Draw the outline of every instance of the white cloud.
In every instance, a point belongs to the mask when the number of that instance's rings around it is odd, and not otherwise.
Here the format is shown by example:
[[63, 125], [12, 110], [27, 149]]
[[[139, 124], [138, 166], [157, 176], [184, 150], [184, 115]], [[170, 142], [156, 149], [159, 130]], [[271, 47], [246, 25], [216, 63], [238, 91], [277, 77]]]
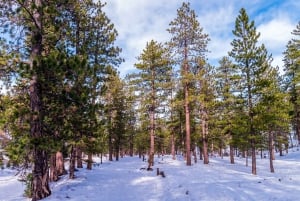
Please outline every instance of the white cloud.
[[292, 37], [291, 32], [295, 27], [295, 26], [288, 17], [282, 15], [278, 15], [277, 17], [258, 26], [257, 29], [261, 34], [260, 38], [260, 42], [264, 43], [268, 51], [268, 52], [272, 54], [273, 60], [272, 65], [274, 66], [278, 66], [279, 68], [280, 74], [283, 74], [283, 68], [284, 64], [283, 59], [283, 53], [286, 47], [286, 45], [291, 38]]
[[261, 33], [260, 40], [262, 42], [269, 48], [272, 50], [281, 49], [284, 47], [291, 38], [291, 31], [294, 29], [295, 25], [287, 18], [277, 18], [272, 20], [257, 27], [257, 30]]
[[279, 69], [279, 73], [282, 74], [284, 73], [283, 69], [284, 63], [282, 58], [283, 58], [281, 54], [278, 54], [274, 56], [273, 57], [272, 65], [275, 67], [277, 67], [278, 65]]
[[125, 63], [121, 64], [120, 69], [122, 77], [129, 71], [134, 70], [134, 63], [136, 63], [136, 57], [140, 55], [142, 51], [145, 47], [147, 42], [153, 39], [160, 42], [166, 41], [168, 39], [169, 35], [166, 30], [170, 21], [176, 16], [176, 10], [180, 2], [173, 0], [161, 0], [157, 1], [141, 0], [110, 0], [104, 9], [108, 16], [112, 21], [114, 23], [119, 35], [117, 43], [123, 50], [122, 56], [125, 58]]
[[[250, 16], [250, 20], [255, 20], [258, 32], [261, 32], [260, 42], [264, 42], [270, 54], [271, 52], [274, 59], [273, 64], [281, 67], [283, 64], [281, 60], [284, 49], [287, 42], [291, 36], [290, 33], [296, 25], [295, 19], [299, 20], [299, 16], [298, 12], [299, 4], [293, 5], [295, 0], [287, 0], [283, 1], [273, 0], [268, 1], [262, 0], [249, 1], [231, 0], [224, 1], [216, 0], [191, 0], [191, 8], [194, 9], [198, 17], [200, 24], [204, 29], [204, 33], [208, 33], [211, 39], [208, 46], [209, 51], [208, 60], [214, 64], [222, 57], [227, 55], [227, 52], [231, 50], [230, 42], [233, 40], [232, 30], [234, 29], [234, 23], [239, 11], [242, 7], [246, 8]], [[135, 57], [139, 56], [146, 45], [146, 42], [152, 39], [162, 42], [167, 41], [170, 36], [166, 30], [169, 26], [170, 21], [176, 18], [177, 10], [181, 5], [183, 1], [175, 0], [108, 0], [107, 4], [104, 8], [104, 10], [115, 25], [119, 35], [116, 44], [123, 49], [122, 56], [126, 61], [119, 67], [122, 77], [134, 69], [134, 63], [138, 62]]]

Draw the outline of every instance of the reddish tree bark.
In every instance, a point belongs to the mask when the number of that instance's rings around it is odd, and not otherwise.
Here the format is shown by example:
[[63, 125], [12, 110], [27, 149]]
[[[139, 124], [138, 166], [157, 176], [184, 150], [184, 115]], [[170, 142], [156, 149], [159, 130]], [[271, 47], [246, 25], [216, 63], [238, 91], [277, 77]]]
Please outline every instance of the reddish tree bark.
[[58, 174], [56, 166], [56, 155], [55, 153], [51, 155], [50, 160], [50, 174], [49, 181], [54, 182], [52, 181], [57, 181], [58, 179]]
[[202, 113], [201, 111], [202, 115], [202, 134], [203, 150], [203, 157], [204, 161], [203, 159], [204, 164], [208, 164], [209, 163], [208, 150], [208, 141], [207, 137], [208, 133], [208, 126], [207, 117], [207, 113], [205, 109], [206, 108], [202, 108]]
[[56, 169], [58, 176], [60, 176], [68, 173], [67, 172], [65, 169], [64, 162], [63, 154], [60, 152], [56, 152]]
[[80, 147], [78, 146], [77, 145], [76, 154], [77, 164], [77, 168], [83, 168], [82, 157], [82, 151]]

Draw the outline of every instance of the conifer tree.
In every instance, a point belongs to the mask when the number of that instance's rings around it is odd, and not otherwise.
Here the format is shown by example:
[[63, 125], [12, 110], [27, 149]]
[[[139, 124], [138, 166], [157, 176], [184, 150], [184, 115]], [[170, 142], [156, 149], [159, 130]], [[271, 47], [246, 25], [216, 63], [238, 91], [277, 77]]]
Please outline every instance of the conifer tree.
[[195, 101], [194, 106], [196, 110], [195, 115], [199, 116], [200, 122], [200, 130], [201, 135], [200, 139], [201, 145], [201, 153], [203, 156], [203, 161], [205, 165], [209, 163], [208, 151], [209, 141], [209, 131], [212, 126], [214, 122], [212, 117], [215, 112], [215, 94], [216, 96], [214, 85], [215, 87], [215, 79], [213, 69], [213, 67], [208, 64], [206, 64], [203, 58], [199, 58], [198, 65], [197, 67], [193, 69], [195, 74], [194, 78], [195, 82], [191, 88], [193, 91]]
[[287, 139], [286, 135], [289, 133], [289, 112], [290, 106], [287, 98], [285, 94], [280, 87], [280, 78], [278, 74], [278, 68], [274, 68], [269, 66], [267, 70], [267, 76], [264, 82], [264, 90], [261, 90], [261, 100], [257, 106], [256, 111], [257, 115], [256, 124], [259, 125], [259, 129], [262, 133], [266, 133], [267, 142], [266, 147], [268, 147], [269, 152], [270, 168], [270, 172], [275, 172], [273, 162], [275, 159], [275, 142], [277, 142], [277, 147], [280, 151], [282, 144], [286, 145], [287, 143], [280, 140], [280, 136], [285, 136], [285, 139]]
[[181, 83], [184, 90], [184, 100], [185, 120], [186, 142], [185, 141], [186, 149], [186, 153], [187, 159], [186, 163], [189, 167], [191, 164], [191, 123], [190, 114], [191, 110], [190, 105], [190, 88], [192, 73], [192, 67], [198, 66], [196, 58], [203, 57], [207, 51], [208, 35], [203, 33], [203, 29], [197, 20], [197, 15], [196, 17], [195, 11], [190, 8], [190, 3], [183, 3], [181, 7], [177, 11], [177, 16], [174, 20], [170, 22], [168, 31], [171, 35], [171, 39], [169, 43], [170, 49], [176, 63], [181, 69]]
[[[1, 55], [0, 62], [1, 69], [9, 64], [9, 70], [17, 75], [18, 87], [22, 90], [29, 90], [28, 105], [22, 109], [30, 111], [31, 117], [23, 117], [30, 120], [30, 128], [22, 127], [22, 132], [17, 132], [16, 139], [28, 139], [28, 151], [34, 155], [29, 157], [33, 163], [32, 191], [32, 200], [39, 200], [51, 194], [48, 183], [48, 167], [49, 157], [58, 147], [57, 143], [48, 143], [60, 141], [70, 144], [75, 142], [80, 144], [82, 135], [94, 136], [97, 129], [95, 118], [96, 114], [96, 100], [101, 94], [101, 84], [104, 80], [100, 77], [106, 70], [107, 66], [116, 66], [123, 60], [118, 57], [120, 49], [114, 46], [114, 42], [117, 35], [113, 25], [102, 10], [103, 4], [90, 1], [76, 1], [72, 2], [66, 1], [21, 1], [5, 0], [0, 2], [1, 12], [0, 20], [2, 26], [0, 30], [11, 34], [9, 40], [3, 46], [1, 38], [1, 47], [8, 47], [10, 55]], [[68, 31], [75, 27], [75, 35]], [[17, 113], [21, 119], [22, 113]], [[70, 13], [76, 14], [76, 18], [72, 15]], [[92, 37], [94, 33], [98, 34]]]
[[238, 99], [238, 95], [233, 94], [238, 91], [238, 84], [240, 80], [235, 67], [228, 57], [224, 57], [219, 61], [219, 65], [216, 69], [216, 83], [217, 99], [219, 100], [217, 104], [217, 118], [216, 116], [217, 121], [216, 123], [221, 130], [222, 137], [226, 139], [229, 143], [230, 151], [230, 161], [233, 165], [234, 161], [234, 152], [233, 133], [234, 116]]
[[138, 58], [139, 62], [134, 65], [140, 72], [131, 75], [132, 80], [130, 81], [136, 85], [135, 90], [143, 100], [142, 103], [146, 109], [145, 113], [146, 112], [149, 116], [149, 120], [150, 124], [149, 126], [150, 136], [150, 144], [149, 157], [154, 156], [155, 150], [155, 146], [154, 141], [156, 134], [155, 135], [156, 127], [156, 120], [158, 117], [157, 115], [162, 108], [163, 104], [166, 104], [166, 100], [169, 87], [170, 76], [171, 70], [169, 62], [168, 53], [161, 43], [152, 40], [146, 44], [146, 47]]
[[289, 41], [287, 45], [286, 50], [284, 53], [285, 75], [285, 86], [288, 92], [290, 97], [290, 101], [293, 106], [292, 113], [291, 111], [292, 117], [292, 125], [298, 139], [298, 144], [300, 144], [300, 97], [299, 99], [300, 93], [299, 86], [300, 80], [300, 26], [300, 22], [296, 25], [296, 29], [292, 31], [293, 39]]
[[243, 7], [240, 11], [235, 23], [235, 30], [232, 31], [235, 37], [231, 43], [232, 49], [229, 54], [235, 61], [241, 77], [241, 92], [242, 96], [245, 100], [245, 109], [247, 112], [247, 122], [248, 126], [247, 130], [248, 134], [248, 139], [250, 144], [252, 156], [252, 174], [256, 174], [256, 148], [259, 135], [258, 131], [255, 124], [254, 119], [256, 115], [255, 111], [255, 107], [260, 97], [260, 90], [263, 90], [263, 80], [265, 77], [266, 70], [270, 62], [270, 58], [264, 45], [258, 45], [258, 39], [260, 34], [256, 32], [254, 21], [250, 21], [245, 9]]

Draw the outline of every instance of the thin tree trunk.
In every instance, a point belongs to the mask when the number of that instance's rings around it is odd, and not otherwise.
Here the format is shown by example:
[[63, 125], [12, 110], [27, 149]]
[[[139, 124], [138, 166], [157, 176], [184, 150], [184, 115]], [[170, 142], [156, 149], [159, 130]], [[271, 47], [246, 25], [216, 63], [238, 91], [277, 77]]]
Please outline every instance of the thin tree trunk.
[[190, 142], [191, 144], [190, 135], [190, 117], [189, 100], [188, 85], [186, 82], [185, 87], [185, 110], [186, 124], [185, 122], [186, 130], [186, 142], [185, 140], [186, 148], [186, 164], [187, 166], [191, 166], [191, 153]]
[[129, 141], [130, 145], [130, 151], [129, 152], [131, 153], [129, 153], [132, 158], [134, 153], [134, 148], [133, 137], [133, 133], [131, 133], [130, 136], [130, 143]]
[[155, 88], [154, 83], [155, 75], [153, 70], [152, 69], [152, 74], [151, 91], [151, 106], [149, 110], [150, 114], [150, 151], [149, 155], [154, 155], [155, 151], [154, 149], [155, 131]]
[[172, 133], [171, 138], [171, 149], [172, 159], [175, 160], [176, 159], [175, 154], [175, 140], [174, 133]]
[[197, 163], [197, 159], [196, 148], [193, 148], [193, 151], [194, 163]]
[[[199, 159], [202, 160], [203, 160], [203, 149], [201, 145], [199, 148]], [[203, 143], [201, 139], [202, 145]]]
[[270, 166], [270, 170], [273, 174], [274, 172], [274, 167], [273, 163], [274, 153], [274, 139], [273, 132], [271, 131], [269, 131], [269, 154]]
[[154, 154], [154, 112], [151, 112], [150, 116], [151, 116], [150, 124], [151, 128], [150, 131], [150, 153], [148, 154]]
[[252, 174], [255, 175], [257, 174], [256, 165], [256, 155], [255, 140], [253, 139], [251, 139], [251, 145], [252, 159]]
[[70, 179], [74, 179], [75, 177], [75, 169], [76, 153], [76, 146], [74, 145], [72, 145], [71, 150], [70, 156], [69, 167], [69, 177]]
[[283, 144], [279, 143], [279, 155], [282, 156], [283, 156], [283, 150], [282, 145]]
[[236, 163], [234, 161], [234, 148], [231, 144], [230, 147], [230, 163], [232, 164]]
[[223, 151], [222, 145], [221, 143], [219, 150], [219, 155], [221, 158], [222, 160], [223, 158], [223, 154], [224, 156]]
[[[186, 142], [185, 140], [186, 146], [186, 164], [187, 166], [191, 166], [191, 150], [190, 143], [191, 145], [190, 127], [190, 117], [189, 98], [189, 83], [190, 82], [186, 81], [184, 83], [184, 88], [185, 100], [184, 104], [185, 108], [185, 117], [186, 123], [185, 121], [186, 135]], [[187, 41], [186, 39], [184, 42], [184, 79], [188, 80], [187, 79], [185, 76], [187, 76], [189, 72], [189, 66], [187, 58], [188, 58]]]
[[82, 151], [79, 145], [78, 147], [77, 145], [76, 154], [77, 158], [76, 156], [77, 162], [77, 168], [83, 168], [82, 157]]
[[87, 167], [88, 170], [92, 170], [92, 165], [93, 161], [92, 158], [92, 154], [90, 153], [88, 153]]
[[208, 164], [209, 163], [208, 150], [208, 141], [207, 137], [208, 133], [208, 129], [207, 114], [206, 110], [203, 107], [202, 112], [202, 134], [203, 150], [203, 155], [204, 161], [203, 159], [204, 164]]
[[119, 161], [120, 151], [120, 143], [118, 139], [115, 143], [116, 143], [115, 148], [115, 157], [116, 161]]
[[109, 161], [113, 161], [113, 150], [112, 137], [110, 132], [108, 139], [108, 143], [109, 153]]

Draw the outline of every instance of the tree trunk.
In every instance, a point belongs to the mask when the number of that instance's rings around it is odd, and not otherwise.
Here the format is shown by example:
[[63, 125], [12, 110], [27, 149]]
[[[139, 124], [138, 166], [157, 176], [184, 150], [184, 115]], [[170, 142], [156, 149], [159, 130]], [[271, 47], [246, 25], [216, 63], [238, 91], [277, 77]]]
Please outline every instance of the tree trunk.
[[273, 174], [274, 172], [273, 160], [274, 156], [274, 139], [273, 132], [271, 131], [269, 131], [269, 154], [270, 166], [270, 170]]
[[185, 86], [185, 117], [186, 121], [185, 125], [186, 129], [186, 138], [185, 142], [186, 148], [186, 164], [187, 166], [191, 166], [191, 150], [190, 146], [191, 142], [190, 137], [190, 115], [189, 102], [188, 83], [186, 83]]
[[251, 139], [251, 149], [252, 155], [251, 153], [252, 157], [252, 174], [255, 175], [257, 174], [256, 167], [256, 155], [255, 140], [253, 139]]
[[34, 162], [33, 176], [32, 187], [32, 201], [35, 201], [40, 200], [51, 195], [51, 192], [49, 186], [49, 180], [48, 163], [48, 159], [47, 154], [46, 152], [42, 150], [36, 149], [34, 152], [34, 158], [36, 159]]
[[175, 160], [176, 159], [175, 154], [175, 140], [174, 133], [172, 133], [171, 138], [171, 149], [172, 159]]
[[154, 71], [152, 69], [152, 74], [151, 91], [151, 105], [149, 110], [150, 114], [150, 151], [149, 155], [154, 155], [155, 151], [154, 149], [155, 131], [155, 85], [154, 81], [155, 77]]
[[109, 153], [109, 161], [113, 161], [113, 150], [112, 137], [110, 132], [108, 139], [108, 143]]
[[119, 161], [120, 151], [120, 143], [118, 139], [115, 143], [115, 157], [116, 161]]
[[[203, 160], [203, 149], [201, 145], [199, 148], [199, 159], [202, 160]], [[203, 143], [201, 139], [202, 145]]]
[[282, 145], [283, 144], [279, 143], [279, 155], [282, 156], [283, 156], [283, 150]]
[[93, 164], [92, 154], [90, 153], [88, 153], [87, 167], [88, 170], [92, 170], [92, 162]]
[[56, 152], [56, 169], [58, 176], [59, 176], [63, 175], [67, 173], [65, 169], [64, 162], [63, 154], [60, 152]]
[[202, 112], [202, 134], [203, 150], [203, 155], [204, 161], [203, 159], [204, 164], [208, 164], [209, 163], [208, 150], [208, 141], [207, 137], [208, 133], [208, 129], [207, 114], [206, 110], [203, 107]]
[[208, 144], [207, 139], [204, 139], [203, 142], [203, 162], [204, 164], [208, 164], [209, 163], [208, 148]]
[[[35, 61], [38, 63], [35, 67], [39, 68], [39, 58], [42, 54], [43, 46], [42, 48], [43, 38], [43, 26], [42, 22], [43, 10], [42, 8], [43, 4], [42, 0], [36, 0], [33, 2], [29, 3], [29, 8], [32, 12], [32, 22], [33, 26], [31, 30], [32, 39], [31, 42], [32, 47], [31, 48], [30, 58], [31, 64], [31, 69], [34, 74], [33, 75], [30, 82], [29, 95], [30, 93], [30, 108], [31, 112], [30, 123], [30, 132], [31, 138], [36, 139], [41, 139], [44, 137], [43, 128], [42, 100], [42, 94], [39, 81], [37, 72], [40, 70], [34, 68], [33, 62]], [[34, 201], [42, 199], [50, 195], [51, 193], [49, 186], [48, 158], [48, 154], [39, 144], [35, 144], [33, 150], [33, 168], [32, 175], [33, 175], [31, 188], [32, 194], [32, 200]], [[27, 6], [23, 4], [22, 6]]]
[[[221, 158], [222, 160], [224, 155], [223, 152], [223, 148], [221, 147], [219, 149], [219, 155]], [[223, 145], [219, 145], [221, 146]]]
[[234, 164], [234, 148], [231, 144], [230, 146], [230, 163], [233, 164]]
[[[32, 193], [33, 196], [32, 199], [34, 201], [42, 199], [50, 195], [51, 193], [49, 186], [48, 161], [48, 154], [39, 144], [35, 144], [33, 151], [33, 163], [34, 167], [33, 168]], [[31, 137], [34, 139], [39, 139], [45, 136], [42, 130], [42, 123], [43, 125], [42, 118], [43, 120], [42, 113], [42, 109], [41, 92], [39, 88], [38, 78], [34, 74], [30, 83], [30, 106], [31, 110], [30, 131]], [[33, 47], [38, 49], [40, 47]], [[37, 49], [32, 51], [38, 51]]]
[[74, 145], [72, 145], [71, 150], [70, 156], [69, 167], [69, 177], [70, 179], [74, 179], [75, 177], [75, 168], [76, 152], [76, 146]]
[[129, 153], [130, 157], [133, 157], [134, 151], [133, 135], [133, 133], [131, 133], [130, 136], [130, 143], [129, 141], [130, 145], [130, 149]]
[[184, 42], [184, 79], [187, 81], [184, 81], [184, 89], [185, 99], [184, 103], [185, 109], [185, 118], [186, 138], [185, 142], [186, 146], [186, 164], [187, 166], [191, 166], [191, 150], [190, 143], [191, 145], [190, 126], [190, 117], [189, 98], [189, 82], [185, 76], [187, 76], [189, 73], [189, 69], [188, 58], [187, 39], [185, 39]]
[[82, 157], [82, 151], [80, 147], [81, 146], [77, 146], [76, 153], [77, 168], [83, 168]]
[[154, 134], [155, 136], [154, 131], [154, 112], [151, 112], [150, 117], [151, 115], [150, 126], [151, 126], [150, 131], [150, 154], [149, 152], [150, 156], [152, 154], [154, 154]]
[[57, 181], [58, 179], [58, 174], [56, 166], [56, 155], [55, 153], [51, 155], [50, 160], [50, 174], [49, 181], [54, 182], [52, 181]]
[[194, 163], [197, 163], [197, 159], [196, 148], [193, 148], [193, 151]]

